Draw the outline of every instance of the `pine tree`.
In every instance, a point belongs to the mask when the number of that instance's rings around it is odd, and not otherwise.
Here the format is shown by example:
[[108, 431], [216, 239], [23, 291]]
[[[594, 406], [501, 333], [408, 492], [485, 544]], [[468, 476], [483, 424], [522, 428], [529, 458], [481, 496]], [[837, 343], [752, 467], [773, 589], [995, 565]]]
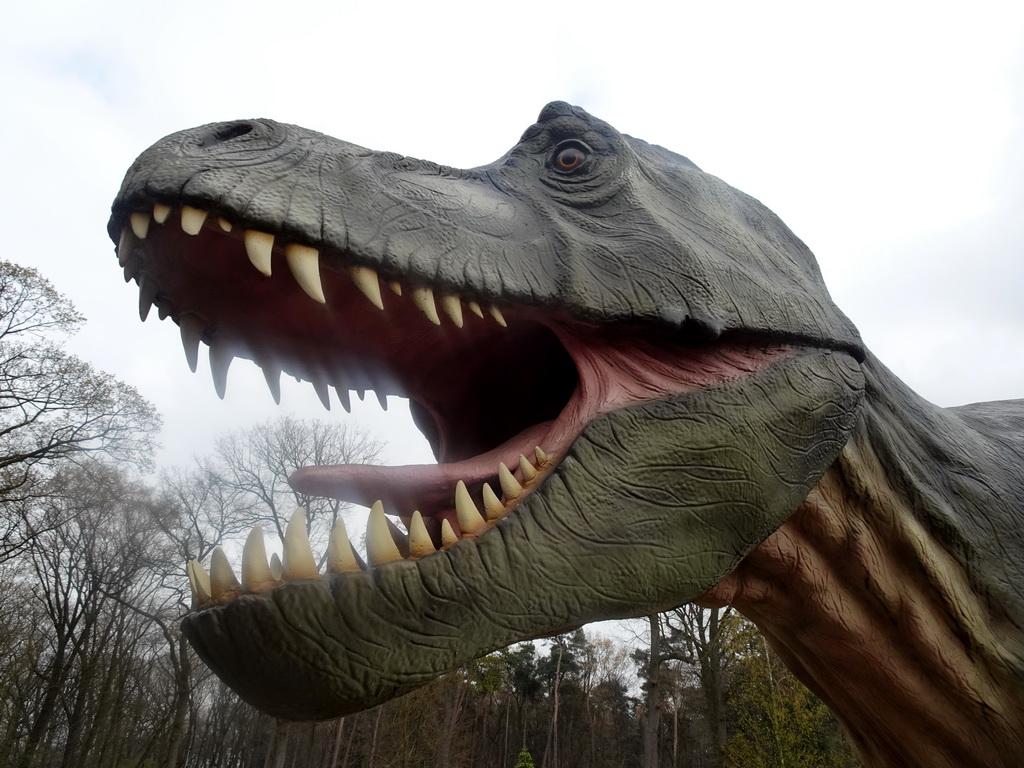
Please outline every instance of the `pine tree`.
[[517, 758], [517, 761], [514, 768], [535, 768], [535, 766], [531, 754], [528, 749], [524, 746], [521, 750]]

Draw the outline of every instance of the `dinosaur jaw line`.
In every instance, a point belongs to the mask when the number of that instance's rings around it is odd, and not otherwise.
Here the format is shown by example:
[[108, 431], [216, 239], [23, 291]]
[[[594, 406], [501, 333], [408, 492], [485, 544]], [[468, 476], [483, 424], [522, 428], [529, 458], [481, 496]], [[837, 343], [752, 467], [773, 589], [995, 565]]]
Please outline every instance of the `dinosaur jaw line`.
[[[295, 490], [372, 506], [366, 547], [370, 567], [383, 567], [398, 560], [425, 558], [458, 542], [482, 537], [532, 495], [543, 492], [543, 483], [587, 425], [603, 413], [747, 377], [794, 353], [793, 347], [720, 340], [714, 344], [641, 340], [636, 336], [575, 320], [562, 311], [543, 310], [382, 271], [359, 262], [358, 254], [289, 240], [180, 202], [158, 202], [124, 216], [117, 251], [126, 278], [140, 283], [140, 314], [144, 320], [153, 305], [180, 325], [187, 361], [194, 371], [201, 340], [210, 346], [210, 364], [218, 394], [225, 395], [228, 366], [234, 356], [252, 358], [263, 370], [275, 399], [279, 399], [278, 379], [282, 371], [311, 382], [326, 407], [330, 407], [329, 385], [347, 410], [349, 388], [410, 397], [441, 464], [399, 467], [352, 465], [302, 468], [292, 476]], [[196, 608], [224, 602], [246, 592], [261, 593], [291, 579], [319, 577], [302, 525], [294, 522], [285, 538], [284, 563], [269, 571], [260, 536], [249, 536], [239, 583], [221, 555], [214, 559], [209, 577], [197, 563], [190, 566]], [[366, 569], [341, 527], [332, 533], [326, 565], [330, 574]], [[403, 518], [407, 532], [385, 518], [384, 511]]]

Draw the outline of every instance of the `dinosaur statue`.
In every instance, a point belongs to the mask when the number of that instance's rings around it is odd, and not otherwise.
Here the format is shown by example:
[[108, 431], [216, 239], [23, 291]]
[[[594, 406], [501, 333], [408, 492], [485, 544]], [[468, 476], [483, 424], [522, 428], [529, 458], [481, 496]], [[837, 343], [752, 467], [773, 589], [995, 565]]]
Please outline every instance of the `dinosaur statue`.
[[365, 149], [301, 128], [261, 119], [212, 124], [170, 135], [141, 155], [126, 175], [108, 226], [127, 279], [138, 282], [143, 319], [153, 304], [179, 324], [188, 361], [194, 370], [201, 340], [208, 345], [215, 385], [222, 396], [231, 358], [246, 357], [260, 365], [276, 398], [281, 371], [308, 381], [327, 404], [332, 385], [345, 406], [351, 389], [404, 396], [440, 463], [426, 467], [326, 466], [301, 468], [290, 480], [301, 491], [371, 506], [364, 564], [339, 526], [332, 535], [321, 576], [298, 514], [285, 535], [283, 562], [268, 563], [259, 530], [245, 546], [239, 580], [221, 552], [209, 566], [189, 565], [196, 605], [181, 626], [201, 658], [243, 698], [272, 715], [295, 720], [332, 718], [397, 697], [474, 657], [523, 639], [553, 634], [593, 620], [644, 615], [694, 601], [706, 606], [732, 604], [756, 622], [793, 671], [836, 712], [868, 766], [1007, 766], [1024, 764], [1024, 400], [941, 409], [916, 396], [866, 350], [851, 322], [832, 304], [810, 250], [766, 207], [669, 151], [622, 134], [577, 107], [552, 102], [508, 153], [490, 165], [464, 170]]

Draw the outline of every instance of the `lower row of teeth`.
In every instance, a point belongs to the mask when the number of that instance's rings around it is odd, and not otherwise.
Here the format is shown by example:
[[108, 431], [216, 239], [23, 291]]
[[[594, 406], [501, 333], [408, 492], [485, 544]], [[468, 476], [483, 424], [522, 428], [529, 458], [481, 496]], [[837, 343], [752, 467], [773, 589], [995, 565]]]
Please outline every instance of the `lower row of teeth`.
[[[289, 580], [319, 578], [320, 572], [309, 542], [305, 510], [297, 507], [286, 527], [281, 557], [274, 553], [268, 561], [262, 528], [258, 525], [253, 528], [244, 544], [240, 581], [220, 546], [213, 550], [209, 574], [197, 560], [189, 562], [187, 568], [194, 606], [198, 608], [213, 603], [225, 603], [242, 594], [265, 592]], [[498, 477], [502, 495], [501, 499], [486, 482], [482, 490], [482, 512], [462, 480], [457, 483], [455, 494], [455, 509], [462, 535], [457, 535], [446, 519], [441, 526], [442, 550], [463, 539], [477, 537], [507, 514], [511, 506], [537, 481], [540, 471], [550, 464], [550, 458], [538, 446], [535, 450], [536, 464], [520, 454], [519, 469], [522, 480], [517, 479], [504, 463], [499, 464]], [[403, 560], [417, 560], [437, 551], [418, 510], [412, 514], [407, 535], [386, 517], [381, 500], [371, 506], [366, 532], [366, 548], [369, 567], [376, 567]], [[366, 567], [351, 544], [343, 521], [339, 518], [331, 532], [324, 561], [327, 575], [363, 572]]]
[[[311, 246], [295, 243], [279, 244], [290, 271], [298, 284], [309, 297], [320, 303], [326, 303], [320, 275], [319, 251]], [[414, 305], [435, 325], [442, 324], [438, 306], [456, 327], [462, 328], [464, 324], [463, 301], [458, 296], [443, 294], [435, 295], [430, 287], [418, 286], [407, 290]], [[152, 216], [147, 212], [135, 212], [129, 216], [129, 225], [122, 231], [118, 248], [119, 262], [128, 269], [134, 242], [147, 238], [152, 220], [161, 225], [167, 222], [173, 209], [168, 205], [159, 203], [154, 206]], [[272, 253], [275, 247], [275, 235], [257, 230], [245, 230], [242, 238], [249, 261], [257, 271], [268, 277], [272, 274]], [[371, 268], [353, 265], [347, 271], [356, 286], [377, 309], [385, 309], [378, 273]], [[209, 216], [206, 211], [185, 205], [181, 209], [180, 225], [185, 234], [197, 236], [207, 222]], [[488, 306], [485, 313], [504, 328], [506, 322], [499, 308], [495, 306]], [[482, 320], [486, 309], [474, 300], [465, 300], [465, 306]], [[233, 231], [234, 224], [220, 216], [216, 225], [225, 232]], [[147, 314], [152, 297], [141, 296], [140, 301], [140, 314]], [[393, 281], [386, 284], [396, 295], [403, 296], [403, 285]]]

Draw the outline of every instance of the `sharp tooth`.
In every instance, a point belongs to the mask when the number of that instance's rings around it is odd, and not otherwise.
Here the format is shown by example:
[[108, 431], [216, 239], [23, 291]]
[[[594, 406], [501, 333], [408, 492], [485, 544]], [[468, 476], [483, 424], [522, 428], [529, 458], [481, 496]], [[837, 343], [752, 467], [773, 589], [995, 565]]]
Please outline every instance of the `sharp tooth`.
[[355, 390], [357, 396], [360, 401], [363, 401], [365, 396], [365, 389], [359, 388]]
[[144, 274], [138, 279], [139, 291], [139, 311], [140, 319], [145, 322], [156, 298], [156, 288], [153, 281], [146, 278]]
[[117, 249], [117, 253], [119, 266], [124, 267], [128, 265], [136, 241], [134, 235], [129, 227], [124, 227], [121, 232]]
[[441, 297], [441, 305], [446, 314], [451, 318], [456, 327], [462, 328], [464, 324], [461, 303], [458, 297], [454, 296], [445, 295]]
[[190, 235], [198, 235], [202, 228], [208, 215], [206, 211], [185, 205], [181, 208], [181, 226], [183, 231]]
[[522, 455], [519, 456], [519, 465], [522, 477], [524, 482], [528, 483], [535, 479], [537, 475], [537, 472], [534, 466]]
[[403, 560], [408, 557], [409, 547], [408, 534], [398, 526], [394, 521], [387, 517], [385, 517], [389, 530]]
[[283, 545], [283, 559], [282, 575], [286, 579], [318, 578], [319, 574], [310, 546], [306, 525], [306, 517], [305, 510], [301, 507], [297, 507], [287, 525]]
[[548, 456], [538, 445], [535, 449], [535, 455], [538, 462], [538, 466], [545, 464], [550, 460]]
[[158, 313], [158, 319], [162, 321], [166, 319], [170, 315], [169, 311], [166, 306], [157, 305]]
[[285, 246], [285, 255], [292, 274], [296, 281], [306, 294], [319, 303], [326, 303], [319, 272], [319, 257], [317, 249], [303, 245], [292, 243]]
[[344, 522], [339, 517], [332, 529], [328, 543], [326, 568], [328, 573], [336, 574], [360, 572], [364, 570], [349, 540]]
[[282, 372], [282, 368], [275, 363], [269, 362], [261, 362], [260, 366], [266, 382], [275, 403], [279, 405], [281, 400], [281, 394], [280, 379]]
[[205, 323], [196, 315], [188, 313], [181, 316], [178, 321], [182, 343], [189, 368], [194, 373], [197, 368], [199, 346], [202, 334], [205, 329]]
[[265, 591], [273, 586], [275, 582], [269, 566], [265, 546], [263, 530], [260, 526], [255, 525], [248, 536], [243, 549], [241, 573], [241, 581], [244, 588], [247, 592]]
[[254, 230], [246, 230], [243, 235], [243, 240], [248, 258], [254, 267], [265, 276], [271, 276], [271, 267], [274, 238], [272, 234]]
[[482, 319], [484, 318], [484, 314], [478, 302], [470, 300], [472, 301], [467, 301], [467, 305], [472, 312], [480, 318]]
[[498, 472], [500, 485], [506, 499], [513, 500], [522, 495], [522, 487], [508, 469], [504, 463], [500, 463]]
[[217, 217], [217, 223], [221, 229], [225, 232], [231, 232], [233, 228], [233, 225], [230, 221], [223, 217]]
[[488, 521], [493, 521], [502, 517], [505, 512], [505, 508], [498, 497], [486, 482], [483, 486], [482, 494], [485, 514]]
[[374, 392], [378, 400], [380, 406], [384, 411], [388, 411], [388, 404], [387, 395], [386, 395], [380, 391], [375, 389]]
[[187, 565], [187, 573], [192, 593], [194, 607], [199, 607], [208, 602], [212, 599], [210, 579], [208, 574], [198, 560], [192, 560]]
[[225, 397], [228, 370], [234, 357], [229, 345], [225, 343], [212, 343], [209, 349], [209, 362], [216, 393], [221, 400]]
[[328, 384], [323, 375], [319, 373], [313, 373], [311, 376], [311, 383], [324, 408], [329, 411], [331, 406]]
[[489, 311], [492, 317], [503, 327], [507, 327], [507, 324], [499, 308], [495, 306], [489, 307]]
[[278, 582], [282, 580], [283, 572], [283, 565], [278, 554], [276, 552], [271, 555], [270, 562], [270, 566], [271, 574], [275, 582]]
[[142, 212], [138, 212], [130, 214], [130, 221], [131, 229], [138, 239], [142, 240], [146, 238], [150, 222], [150, 217], [148, 213]]
[[240, 585], [226, 556], [220, 547], [216, 547], [213, 551], [211, 558], [210, 581], [212, 598], [217, 602], [225, 602], [236, 596], [240, 589]]
[[440, 320], [437, 314], [432, 291], [430, 288], [422, 287], [414, 287], [411, 291], [411, 297], [415, 306], [420, 309], [433, 324], [440, 325]]
[[352, 413], [350, 396], [348, 389], [342, 386], [336, 386], [335, 389], [336, 394], [344, 410], [348, 413]]
[[414, 512], [410, 521], [409, 533], [410, 551], [410, 556], [415, 559], [422, 558], [437, 551], [431, 539], [423, 521], [421, 513], [418, 510]]
[[369, 564], [374, 567], [402, 560], [402, 556], [392, 536], [383, 508], [382, 502], [378, 500], [373, 505], [370, 512], [366, 532], [366, 545]]
[[401, 284], [397, 281], [392, 281], [388, 284], [392, 292], [399, 296], [402, 296], [403, 289]]
[[170, 205], [156, 203], [153, 208], [153, 219], [159, 224], [164, 224], [168, 218], [172, 210]]
[[376, 272], [370, 268], [359, 266], [354, 266], [349, 269], [349, 273], [354, 283], [365, 296], [379, 309], [383, 310], [384, 308], [380, 291], [380, 286], [378, 276]]
[[474, 534], [487, 524], [472, 499], [464, 482], [460, 480], [457, 484], [455, 494], [455, 504], [458, 520], [463, 534]]
[[443, 519], [441, 529], [442, 547], [447, 547], [458, 542], [458, 538], [455, 534], [448, 519]]

